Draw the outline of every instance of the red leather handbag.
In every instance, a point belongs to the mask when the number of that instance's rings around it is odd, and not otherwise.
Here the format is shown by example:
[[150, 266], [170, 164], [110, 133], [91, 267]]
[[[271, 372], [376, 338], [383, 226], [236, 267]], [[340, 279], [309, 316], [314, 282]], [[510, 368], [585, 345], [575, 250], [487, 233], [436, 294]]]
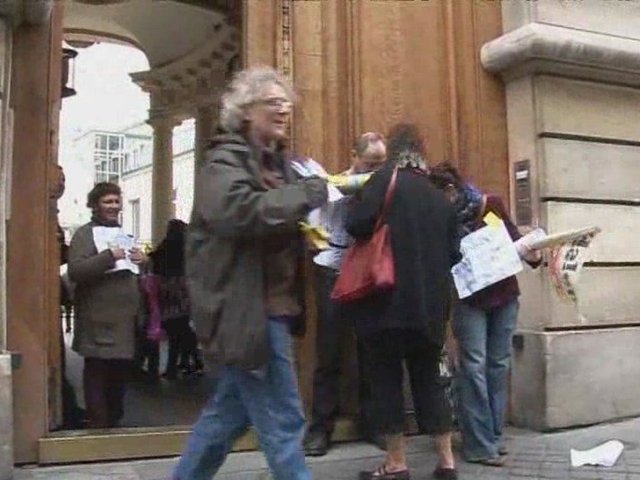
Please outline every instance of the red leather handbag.
[[358, 241], [348, 249], [345, 255], [339, 276], [330, 297], [335, 301], [341, 303], [347, 303], [359, 300], [372, 294], [392, 289], [395, 284], [395, 271], [390, 239], [390, 232], [387, 224], [383, 223], [392, 198], [395, 192], [397, 179], [397, 167], [393, 173], [386, 191], [383, 207], [380, 215], [377, 220], [372, 236], [366, 240]]

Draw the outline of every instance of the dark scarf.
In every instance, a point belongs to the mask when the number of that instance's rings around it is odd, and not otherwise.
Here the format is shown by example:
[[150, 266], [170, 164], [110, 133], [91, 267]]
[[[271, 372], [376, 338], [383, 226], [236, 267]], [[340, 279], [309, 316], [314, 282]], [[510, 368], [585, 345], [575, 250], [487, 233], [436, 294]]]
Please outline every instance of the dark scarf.
[[94, 211], [91, 218], [91, 222], [95, 224], [95, 225], [109, 227], [120, 227], [120, 224], [117, 222], [108, 222], [99, 218], [95, 212]]
[[480, 210], [483, 206], [484, 194], [476, 187], [470, 184], [465, 184], [458, 192], [458, 197], [454, 205], [457, 213], [458, 225], [458, 232], [461, 239], [478, 228], [479, 218], [482, 213]]

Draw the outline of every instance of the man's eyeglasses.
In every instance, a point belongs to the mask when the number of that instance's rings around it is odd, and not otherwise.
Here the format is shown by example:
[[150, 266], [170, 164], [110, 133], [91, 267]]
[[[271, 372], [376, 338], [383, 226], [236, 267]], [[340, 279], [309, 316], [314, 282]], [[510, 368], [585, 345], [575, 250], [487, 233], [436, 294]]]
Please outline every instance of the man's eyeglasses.
[[271, 98], [267, 98], [256, 102], [262, 104], [272, 109], [276, 110], [290, 110], [292, 106], [292, 102], [285, 98], [279, 97], [273, 97]]

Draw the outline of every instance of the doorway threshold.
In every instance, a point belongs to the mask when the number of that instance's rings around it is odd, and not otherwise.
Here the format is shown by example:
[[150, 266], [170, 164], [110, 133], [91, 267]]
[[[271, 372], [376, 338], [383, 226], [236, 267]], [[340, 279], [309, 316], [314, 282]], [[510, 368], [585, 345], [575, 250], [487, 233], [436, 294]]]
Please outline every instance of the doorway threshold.
[[[96, 430], [81, 430], [53, 432], [47, 437], [40, 439], [38, 443], [38, 463], [43, 465], [122, 460], [179, 456], [191, 431], [190, 426], [173, 426], [171, 427], [142, 427]], [[359, 439], [356, 422], [351, 417], [337, 420], [333, 436], [333, 442], [353, 441]], [[233, 452], [257, 450], [259, 447], [255, 431], [251, 429], [236, 442], [233, 448]]]

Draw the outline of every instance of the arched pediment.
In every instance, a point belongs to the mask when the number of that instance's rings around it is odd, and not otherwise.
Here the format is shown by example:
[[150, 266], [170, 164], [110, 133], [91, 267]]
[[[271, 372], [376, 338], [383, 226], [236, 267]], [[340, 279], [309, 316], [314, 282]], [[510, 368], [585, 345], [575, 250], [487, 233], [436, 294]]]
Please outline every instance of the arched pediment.
[[[144, 51], [152, 68], [167, 65], [179, 60], [199, 49], [212, 38], [216, 31], [229, 22], [225, 11], [233, 2], [218, 0], [208, 0], [204, 1], [192, 0], [179, 1], [171, 0], [72, 0], [65, 5], [64, 30], [77, 36], [83, 33], [96, 38], [101, 37], [132, 44]], [[240, 4], [235, 3], [237, 9]]]

